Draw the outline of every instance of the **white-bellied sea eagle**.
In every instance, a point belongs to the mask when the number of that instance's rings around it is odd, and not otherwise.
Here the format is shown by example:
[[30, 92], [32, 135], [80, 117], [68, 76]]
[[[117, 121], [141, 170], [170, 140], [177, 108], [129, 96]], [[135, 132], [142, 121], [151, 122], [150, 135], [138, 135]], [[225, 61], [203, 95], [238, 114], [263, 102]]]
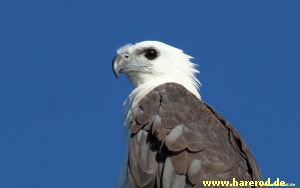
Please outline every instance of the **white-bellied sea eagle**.
[[127, 114], [125, 123], [130, 135], [128, 139], [128, 154], [126, 162], [126, 173], [124, 173], [125, 184], [121, 184], [121, 187], [138, 188], [178, 188], [203, 187], [203, 180], [243, 180], [262, 180], [258, 166], [248, 147], [239, 134], [222, 116], [206, 103], [202, 101], [198, 91], [200, 83], [196, 77], [197, 71], [195, 64], [191, 62], [191, 56], [187, 55], [181, 50], [158, 41], [145, 41], [138, 43], [125, 45], [117, 50], [117, 54], [112, 63], [114, 74], [118, 77], [120, 73], [125, 73], [131, 82], [134, 88], [127, 100]]

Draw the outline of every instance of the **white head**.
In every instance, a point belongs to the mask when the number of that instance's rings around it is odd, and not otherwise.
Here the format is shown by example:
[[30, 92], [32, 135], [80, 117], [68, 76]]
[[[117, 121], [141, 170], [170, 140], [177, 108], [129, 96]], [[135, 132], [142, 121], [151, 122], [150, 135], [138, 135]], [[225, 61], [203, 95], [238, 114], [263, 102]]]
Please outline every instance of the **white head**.
[[120, 73], [125, 73], [135, 88], [133, 92], [130, 96], [136, 98], [133, 100], [137, 101], [158, 85], [169, 82], [174, 82], [182, 85], [200, 99], [200, 95], [198, 91], [200, 83], [196, 77], [196, 75], [199, 71], [195, 67], [197, 65], [191, 62], [192, 57], [183, 53], [183, 51], [181, 50], [158, 41], [145, 41], [138, 43], [125, 45], [117, 50], [117, 55], [113, 61], [113, 70], [117, 78]]

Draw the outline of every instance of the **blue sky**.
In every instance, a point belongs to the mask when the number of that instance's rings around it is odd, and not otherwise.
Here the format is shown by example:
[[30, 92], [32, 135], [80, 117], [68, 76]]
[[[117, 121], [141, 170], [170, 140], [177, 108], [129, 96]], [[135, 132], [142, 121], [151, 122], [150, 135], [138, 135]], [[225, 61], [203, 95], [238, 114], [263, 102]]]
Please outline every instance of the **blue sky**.
[[300, 45], [300, 1], [293, 0], [285, 1], [270, 0], [236, 1], [229, 0], [225, 1], [140, 1], [136, 0], [120, 1], [72, 1], [62, 0], [40, 1], [13, 1], [0, 1], [0, 187], [11, 188], [77, 188], [114, 187], [123, 158], [124, 146], [123, 113], [122, 104], [132, 89], [124, 75], [119, 81], [115, 79], [111, 70], [111, 61], [117, 48], [124, 44], [144, 40], [159, 40], [180, 48], [195, 58], [194, 62], [198, 64], [201, 72], [199, 78], [203, 85], [201, 92], [203, 99], [213, 106], [231, 122], [241, 133], [255, 155], [264, 177], [277, 178], [300, 184], [299, 169], [299, 143], [300, 121], [299, 117]]

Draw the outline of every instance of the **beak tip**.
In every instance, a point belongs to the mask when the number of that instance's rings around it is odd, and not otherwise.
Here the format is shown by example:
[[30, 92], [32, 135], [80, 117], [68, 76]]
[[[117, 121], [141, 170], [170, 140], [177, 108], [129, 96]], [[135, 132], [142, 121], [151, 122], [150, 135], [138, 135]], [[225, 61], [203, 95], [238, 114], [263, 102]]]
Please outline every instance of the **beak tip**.
[[117, 80], [119, 77], [119, 73], [115, 72], [114, 71], [114, 75]]
[[119, 65], [118, 65], [120, 60], [120, 56], [118, 55], [114, 57], [112, 61], [112, 66], [113, 72], [117, 80], [119, 77]]

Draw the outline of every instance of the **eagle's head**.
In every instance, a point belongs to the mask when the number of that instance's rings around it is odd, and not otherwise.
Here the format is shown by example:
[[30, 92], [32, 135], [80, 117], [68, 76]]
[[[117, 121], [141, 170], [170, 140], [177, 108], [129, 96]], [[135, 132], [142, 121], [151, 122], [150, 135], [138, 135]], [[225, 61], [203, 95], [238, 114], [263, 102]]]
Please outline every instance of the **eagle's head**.
[[154, 88], [154, 87], [167, 82], [175, 82], [181, 84], [193, 93], [200, 98], [200, 96], [197, 91], [200, 84], [195, 75], [198, 71], [195, 64], [190, 61], [192, 58], [191, 56], [184, 54], [182, 50], [176, 48], [161, 42], [155, 41], [145, 41], [134, 44], [128, 44], [122, 47], [117, 50], [117, 54], [113, 61], [112, 65], [115, 76], [118, 78], [120, 73], [125, 73], [136, 89], [142, 85]]

